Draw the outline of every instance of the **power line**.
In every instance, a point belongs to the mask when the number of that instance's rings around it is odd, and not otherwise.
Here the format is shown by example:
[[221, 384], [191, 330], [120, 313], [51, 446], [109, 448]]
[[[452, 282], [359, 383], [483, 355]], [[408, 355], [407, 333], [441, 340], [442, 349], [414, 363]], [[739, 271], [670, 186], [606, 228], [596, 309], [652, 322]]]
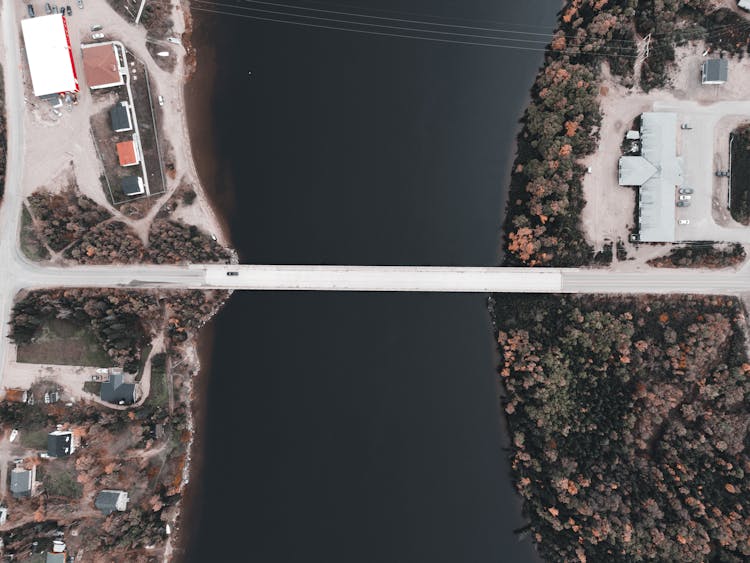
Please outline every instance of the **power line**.
[[[284, 24], [365, 34], [427, 41], [452, 44], [521, 50], [525, 51], [549, 53], [567, 53], [572, 55], [591, 56], [618, 56], [628, 58], [638, 58], [634, 49], [629, 50], [630, 54], [618, 52], [586, 52], [576, 47], [571, 47], [564, 49], [541, 48], [474, 41], [463, 41], [452, 39], [420, 36], [415, 34], [391, 33], [366, 29], [358, 29], [292, 20], [275, 18], [206, 8], [193, 3], [192, 9], [203, 12], [236, 17], [253, 20]], [[380, 25], [388, 29], [417, 31], [424, 33], [438, 33], [433, 30], [406, 28]], [[349, 25], [370, 26], [375, 25], [362, 22], [354, 22], [343, 20], [336, 20], [324, 19], [324, 21], [332, 21]], [[282, 14], [288, 17], [298, 18], [307, 16], [289, 14]], [[215, 3], [202, 0], [195, 0], [203, 4], [215, 5]], [[496, 41], [506, 41], [508, 38], [496, 37]], [[574, 48], [577, 52], [571, 54], [570, 50]], [[458, 32], [450, 35], [461, 36]]]
[[[452, 24], [372, 15], [359, 13], [298, 6], [291, 4], [272, 2], [261, 0], [241, 0], [246, 4], [255, 4], [301, 11], [309, 11], [358, 18], [382, 20], [428, 26], [434, 26], [500, 33], [545, 37], [546, 39], [536, 41], [547, 43], [554, 33], [553, 31], [545, 33], [534, 32]], [[326, 21], [335, 21], [331, 18], [319, 17], [302, 13], [298, 14], [293, 12], [282, 12], [249, 6], [242, 6], [238, 4], [223, 4], [219, 2], [207, 2], [214, 5], [235, 8], [241, 10], [308, 18]], [[616, 42], [634, 44], [634, 40], [612, 39], [609, 43]], [[578, 39], [578, 36], [563, 36], [569, 39]]]

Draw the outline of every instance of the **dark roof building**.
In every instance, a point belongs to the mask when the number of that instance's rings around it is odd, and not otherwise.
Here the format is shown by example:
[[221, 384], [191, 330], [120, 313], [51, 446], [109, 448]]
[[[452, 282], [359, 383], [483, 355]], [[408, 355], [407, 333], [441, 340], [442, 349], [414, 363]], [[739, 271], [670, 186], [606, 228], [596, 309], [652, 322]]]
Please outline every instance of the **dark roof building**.
[[722, 84], [726, 82], [728, 78], [728, 59], [722, 59], [712, 59], [705, 61], [702, 65], [702, 74], [701, 78], [702, 84]]
[[124, 383], [124, 377], [122, 373], [115, 373], [110, 375], [109, 380], [101, 385], [100, 398], [104, 401], [114, 404], [123, 404], [128, 405], [135, 402], [135, 385], [132, 383]]
[[110, 118], [112, 127], [115, 132], [122, 132], [129, 131], [133, 129], [132, 121], [130, 111], [129, 103], [125, 101], [121, 101], [110, 109]]
[[127, 176], [122, 179], [121, 184], [122, 193], [128, 196], [133, 196], [143, 194], [145, 191], [143, 181], [141, 177], [137, 176]]
[[10, 488], [12, 495], [16, 498], [31, 496], [33, 485], [35, 472], [35, 468], [28, 470], [21, 467], [16, 467], [11, 471]]
[[108, 515], [115, 511], [125, 511], [129, 500], [127, 492], [120, 490], [101, 490], [98, 494], [95, 500], [95, 505], [103, 514]]
[[68, 431], [57, 430], [48, 434], [48, 455], [51, 457], [63, 457], [72, 454], [75, 450], [72, 431]]

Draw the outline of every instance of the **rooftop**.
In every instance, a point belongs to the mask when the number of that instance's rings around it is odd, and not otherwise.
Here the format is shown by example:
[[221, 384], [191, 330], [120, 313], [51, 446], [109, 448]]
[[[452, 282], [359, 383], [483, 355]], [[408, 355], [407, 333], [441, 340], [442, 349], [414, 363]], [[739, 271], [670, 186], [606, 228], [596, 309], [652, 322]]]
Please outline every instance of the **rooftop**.
[[714, 84], [727, 82], [728, 76], [728, 60], [722, 58], [720, 59], [710, 59], [705, 61], [702, 66], [702, 82], [705, 83], [715, 83]]
[[65, 17], [60, 14], [54, 14], [21, 20], [21, 25], [34, 94], [38, 96], [69, 91], [78, 91], [78, 83], [68, 36]]
[[100, 394], [100, 398], [104, 401], [114, 404], [132, 404], [135, 400], [135, 385], [131, 383], [124, 383], [124, 377], [122, 373], [111, 374], [107, 382], [102, 383]]
[[108, 43], [102, 44], [96, 43], [97, 44], [81, 45], [85, 75], [88, 86], [93, 89], [116, 86], [124, 84], [124, 80], [122, 75], [119, 70], [120, 65], [118, 56], [114, 43]]
[[110, 108], [110, 118], [113, 130], [117, 132], [129, 131], [132, 130], [132, 124], [128, 102], [123, 101]]
[[138, 164], [140, 160], [138, 158], [136, 146], [133, 140], [125, 141], [116, 144], [116, 149], [118, 154], [119, 164], [122, 166], [129, 166]]
[[673, 242], [675, 238], [675, 188], [682, 184], [682, 159], [677, 156], [676, 136], [677, 128], [677, 117], [676, 113], [656, 112], [648, 112], [641, 115], [641, 156], [621, 156], [619, 163], [619, 184], [626, 186], [639, 186], [638, 202], [639, 210], [639, 240], [645, 242]]
[[74, 452], [73, 441], [73, 436], [71, 431], [62, 431], [59, 430], [48, 433], [48, 455], [51, 457], [61, 457], [69, 455]]
[[22, 496], [27, 496], [31, 493], [33, 482], [33, 472], [34, 471], [16, 467], [11, 472], [10, 490], [13, 495], [17, 497]]
[[95, 506], [106, 515], [108, 515], [115, 511], [122, 511], [126, 510], [128, 501], [128, 495], [125, 491], [119, 490], [102, 490], [97, 495], [95, 499]]

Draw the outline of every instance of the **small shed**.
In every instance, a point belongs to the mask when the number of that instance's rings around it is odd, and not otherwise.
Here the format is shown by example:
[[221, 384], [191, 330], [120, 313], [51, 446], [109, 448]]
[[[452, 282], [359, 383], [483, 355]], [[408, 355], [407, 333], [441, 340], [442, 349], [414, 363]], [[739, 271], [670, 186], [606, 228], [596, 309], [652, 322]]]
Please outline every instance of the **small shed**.
[[14, 498], [30, 497], [32, 493], [35, 476], [35, 466], [31, 470], [20, 467], [16, 467], [11, 471], [10, 484], [10, 491]]
[[95, 501], [95, 505], [103, 514], [108, 515], [115, 511], [126, 511], [129, 500], [127, 492], [120, 490], [102, 490], [97, 495]]
[[122, 132], [131, 131], [133, 127], [131, 116], [129, 103], [125, 101], [121, 101], [110, 109], [110, 118], [112, 129], [116, 132]]
[[138, 147], [134, 140], [128, 140], [116, 144], [116, 148], [118, 155], [119, 164], [124, 167], [136, 165], [140, 163], [140, 160], [138, 151]]
[[728, 78], [728, 60], [721, 58], [719, 59], [709, 59], [702, 64], [702, 69], [701, 78], [702, 84], [712, 85], [713, 84], [722, 84], [726, 82]]
[[137, 176], [127, 176], [122, 179], [121, 184], [122, 193], [128, 196], [133, 196], [143, 194], [145, 190], [142, 177]]

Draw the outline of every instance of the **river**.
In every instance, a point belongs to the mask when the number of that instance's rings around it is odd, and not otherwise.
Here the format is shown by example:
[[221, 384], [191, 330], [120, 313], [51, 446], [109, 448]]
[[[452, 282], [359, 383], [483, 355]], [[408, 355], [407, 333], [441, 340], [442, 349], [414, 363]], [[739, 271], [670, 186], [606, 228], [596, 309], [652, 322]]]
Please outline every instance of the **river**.
[[[236, 293], [213, 323], [213, 341], [199, 385], [198, 464], [190, 486], [184, 531], [184, 561], [337, 562], [537, 562], [530, 540], [520, 541], [513, 531], [524, 524], [509, 476], [507, 441], [498, 406], [495, 367], [497, 360], [484, 295], [253, 293]], [[503, 209], [518, 122], [543, 53], [369, 35], [257, 21], [196, 11], [194, 40], [198, 50], [198, 70], [188, 90], [192, 134], [200, 173], [224, 217], [244, 263], [496, 265]], [[560, 1], [418, 0], [359, 0], [351, 4], [306, 3], [317, 9], [375, 14], [384, 17], [444, 23], [541, 33], [552, 28]], [[342, 19], [327, 11], [317, 16]]]

